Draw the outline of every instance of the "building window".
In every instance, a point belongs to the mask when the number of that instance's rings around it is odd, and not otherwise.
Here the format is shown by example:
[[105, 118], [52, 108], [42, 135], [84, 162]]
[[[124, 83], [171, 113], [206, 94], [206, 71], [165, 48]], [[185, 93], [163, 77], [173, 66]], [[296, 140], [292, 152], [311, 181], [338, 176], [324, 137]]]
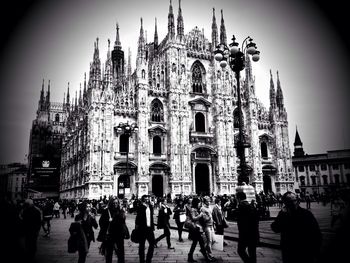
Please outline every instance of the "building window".
[[238, 130], [239, 126], [239, 115], [238, 110], [237, 108], [234, 112], [234, 128], [237, 128]]
[[122, 134], [120, 137], [120, 152], [123, 153], [127, 153], [129, 150], [129, 135]]
[[205, 118], [203, 114], [199, 112], [195, 116], [195, 124], [196, 132], [205, 132]]
[[163, 122], [164, 120], [164, 112], [163, 105], [159, 99], [154, 99], [151, 104], [151, 120], [155, 122]]
[[261, 154], [262, 158], [268, 158], [268, 151], [266, 142], [262, 142], [261, 145]]
[[304, 166], [298, 166], [299, 173], [300, 172], [304, 172], [305, 170]]
[[348, 163], [344, 163], [344, 169], [350, 169], [350, 164]]
[[341, 184], [340, 183], [340, 178], [339, 174], [335, 174], [334, 177], [336, 186], [337, 185]]
[[305, 186], [305, 177], [303, 176], [298, 177], [300, 178], [300, 184], [301, 186]]
[[312, 185], [316, 185], [317, 184], [316, 181], [316, 177], [314, 176], [311, 177]]
[[332, 166], [333, 170], [339, 170], [339, 165], [337, 164], [333, 164]]
[[347, 181], [347, 184], [350, 185], [350, 174], [346, 174], [345, 176]]
[[153, 154], [156, 155], [160, 156], [161, 154], [161, 138], [158, 136], [154, 136], [153, 139]]
[[326, 185], [328, 185], [328, 179], [327, 175], [322, 175], [323, 180], [323, 184]]
[[321, 170], [323, 171], [327, 170], [327, 165], [325, 164], [321, 164]]
[[59, 122], [60, 121], [60, 117], [58, 113], [55, 115], [55, 122]]
[[315, 165], [310, 165], [309, 168], [310, 171], [315, 171]]
[[195, 93], [203, 93], [203, 80], [202, 71], [199, 63], [195, 63], [192, 70], [192, 91]]

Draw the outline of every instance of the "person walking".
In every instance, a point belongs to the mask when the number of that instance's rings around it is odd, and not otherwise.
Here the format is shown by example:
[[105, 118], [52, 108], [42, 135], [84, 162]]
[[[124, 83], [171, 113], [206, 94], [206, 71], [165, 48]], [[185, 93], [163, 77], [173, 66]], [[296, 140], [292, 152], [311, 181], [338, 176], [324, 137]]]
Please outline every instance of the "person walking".
[[214, 258], [210, 258], [210, 257], [206, 248], [205, 247], [204, 241], [202, 236], [203, 230], [203, 228], [200, 222], [200, 219], [201, 221], [203, 215], [200, 211], [200, 200], [197, 196], [192, 199], [191, 197], [191, 208], [189, 208], [187, 203], [186, 214], [187, 217], [185, 225], [188, 228], [189, 232], [189, 239], [193, 241], [192, 242], [189, 253], [188, 252], [188, 257], [187, 261], [190, 262], [197, 262], [193, 257], [194, 252], [197, 245], [199, 242], [200, 247], [200, 251], [203, 255], [206, 261], [206, 262], [210, 262], [214, 261]]
[[41, 226], [41, 211], [34, 204], [32, 199], [26, 199], [24, 203], [24, 207], [22, 215], [24, 235], [25, 245], [25, 257], [28, 262], [34, 262], [35, 256], [37, 249], [37, 241], [39, 233]]
[[315, 261], [319, 255], [322, 241], [322, 235], [318, 224], [312, 213], [308, 210], [300, 207], [296, 196], [293, 192], [287, 191], [282, 197], [282, 199], [284, 206], [274, 221], [271, 225], [272, 230], [277, 233], [281, 233], [281, 240], [280, 240], [282, 255], [282, 259], [283, 263], [304, 263], [315, 262]]
[[183, 198], [178, 198], [180, 199], [176, 200], [176, 205], [173, 210], [174, 216], [175, 217], [173, 217], [177, 226], [178, 234], [179, 238], [179, 242], [184, 242], [182, 236], [183, 228], [186, 217], [186, 213], [185, 209], [184, 202]]
[[100, 227], [100, 231], [98, 236], [98, 240], [102, 242], [106, 263], [111, 263], [113, 256], [113, 251], [116, 244], [117, 250], [118, 263], [124, 263], [125, 261], [124, 240], [126, 233], [125, 211], [122, 207], [121, 203], [117, 197], [111, 197], [106, 208], [102, 212], [99, 222]]
[[307, 209], [311, 209], [311, 198], [309, 192], [306, 192], [305, 199], [306, 203], [306, 207]]
[[45, 232], [44, 237], [50, 237], [51, 229], [51, 221], [53, 217], [53, 206], [52, 202], [48, 199], [46, 199], [42, 211], [43, 218], [42, 219], [42, 227], [44, 231]]
[[60, 218], [60, 214], [59, 211], [60, 209], [60, 205], [57, 200], [54, 204], [53, 209], [53, 213], [55, 217], [56, 218]]
[[[224, 228], [227, 228], [228, 226], [226, 220], [222, 211], [221, 203], [221, 199], [217, 197], [215, 200], [215, 206], [213, 207], [212, 216], [213, 217], [215, 233], [219, 235], [224, 235]], [[225, 242], [222, 244], [225, 246], [228, 244]]]
[[245, 192], [237, 192], [236, 197], [238, 201], [237, 218], [237, 224], [239, 233], [238, 236], [238, 244], [237, 251], [244, 263], [257, 263], [256, 252], [256, 248], [259, 241], [259, 217], [256, 208], [251, 205], [247, 200]]
[[170, 225], [169, 221], [172, 214], [172, 213], [171, 209], [167, 206], [167, 202], [165, 198], [161, 198], [160, 201], [160, 205], [159, 212], [158, 216], [157, 229], [163, 229], [164, 233], [157, 238], [156, 237], [154, 246], [157, 247], [157, 244], [161, 239], [166, 238], [167, 244], [168, 249], [173, 249], [175, 248], [171, 246], [170, 235], [171, 237], [170, 229]]
[[83, 203], [79, 204], [78, 209], [79, 213], [75, 216], [75, 222], [79, 222], [80, 223], [86, 239], [87, 245], [87, 249], [83, 246], [78, 247], [78, 255], [79, 253], [78, 263], [85, 263], [87, 254], [90, 247], [90, 245], [91, 241], [95, 242], [95, 239], [94, 232], [93, 228], [97, 229], [98, 225], [94, 215], [91, 212], [91, 204], [90, 204], [86, 202], [81, 202]]
[[[135, 222], [135, 227], [139, 234], [139, 255], [140, 263], [151, 263], [153, 255], [154, 249], [155, 239], [154, 232], [153, 207], [150, 203], [150, 199], [149, 195], [143, 195], [141, 198], [141, 202], [142, 202], [138, 208], [136, 217]], [[147, 254], [145, 262], [145, 243], [147, 239], [149, 245]]]
[[212, 247], [214, 231], [213, 227], [214, 223], [212, 215], [212, 212], [209, 206], [210, 202], [210, 197], [206, 195], [203, 199], [203, 204], [200, 210], [201, 211], [202, 219], [201, 221], [203, 225], [203, 229], [206, 237], [206, 248], [208, 252], [209, 258], [214, 258], [212, 255]]

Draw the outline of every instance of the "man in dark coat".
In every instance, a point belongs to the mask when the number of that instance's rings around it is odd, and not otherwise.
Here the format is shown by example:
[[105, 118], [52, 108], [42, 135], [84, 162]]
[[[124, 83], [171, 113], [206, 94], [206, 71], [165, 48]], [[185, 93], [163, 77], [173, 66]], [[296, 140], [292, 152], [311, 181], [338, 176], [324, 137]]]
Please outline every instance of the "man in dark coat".
[[167, 202], [165, 198], [161, 198], [160, 202], [161, 204], [160, 209], [159, 207], [158, 221], [157, 228], [159, 229], [163, 229], [164, 231], [164, 233], [157, 238], [155, 240], [155, 247], [157, 247], [157, 243], [162, 239], [165, 237], [167, 237], [166, 238], [168, 249], [173, 249], [175, 248], [171, 246], [170, 236], [171, 236], [170, 230], [170, 226], [169, 219], [170, 221], [170, 216], [172, 213], [171, 209], [167, 206]]
[[153, 255], [155, 242], [154, 229], [153, 211], [153, 207], [150, 203], [149, 195], [143, 195], [141, 199], [142, 204], [138, 208], [136, 217], [135, 222], [135, 227], [139, 234], [139, 253], [140, 263], [145, 263], [145, 241], [147, 240], [149, 244], [146, 260], [146, 263], [151, 263]]
[[291, 192], [287, 192], [283, 195], [282, 199], [284, 206], [273, 223], [271, 225], [272, 230], [277, 233], [281, 233], [281, 246], [283, 263], [292, 263], [296, 262], [300, 263], [315, 262], [319, 254], [322, 241], [322, 235], [318, 224], [312, 213], [308, 210], [300, 207], [295, 194]]
[[[223, 235], [224, 235], [224, 228], [228, 227], [226, 220], [222, 211], [221, 202], [221, 200], [218, 196], [215, 200], [215, 205], [212, 210], [212, 215], [214, 223], [215, 230], [216, 234]], [[224, 246], [228, 245], [226, 244], [228, 243], [224, 242]]]
[[106, 263], [110, 263], [112, 262], [114, 243], [117, 247], [117, 251], [118, 263], [124, 263], [125, 259], [124, 244], [124, 240], [126, 229], [126, 224], [125, 220], [126, 218], [124, 209], [122, 208], [118, 198], [114, 197], [111, 197], [108, 204], [107, 208], [104, 209], [99, 220], [100, 230], [98, 238], [98, 241], [102, 241], [105, 247], [105, 251]]
[[[236, 196], [239, 202], [237, 214], [237, 222], [239, 233], [238, 244], [237, 251], [244, 263], [256, 263], [256, 248], [259, 241], [259, 220], [258, 213], [255, 207], [250, 204], [246, 199], [246, 194], [243, 192], [237, 192]], [[248, 254], [247, 250], [248, 248]]]
[[33, 200], [29, 199], [26, 199], [24, 204], [24, 208], [22, 216], [23, 220], [23, 225], [25, 241], [25, 249], [26, 255], [28, 262], [30, 262], [34, 261], [35, 256], [37, 248], [37, 240], [41, 226], [41, 211], [35, 206], [34, 205]]

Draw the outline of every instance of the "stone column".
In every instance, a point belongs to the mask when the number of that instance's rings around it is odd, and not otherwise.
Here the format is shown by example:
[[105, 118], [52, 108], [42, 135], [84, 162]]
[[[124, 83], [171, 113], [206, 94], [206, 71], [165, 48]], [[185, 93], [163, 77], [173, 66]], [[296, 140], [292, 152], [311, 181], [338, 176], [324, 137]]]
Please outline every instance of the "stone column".
[[195, 192], [196, 187], [195, 189], [196, 182], [195, 177], [195, 169], [197, 164], [194, 162], [193, 161], [192, 168], [192, 191], [193, 195], [196, 191]]

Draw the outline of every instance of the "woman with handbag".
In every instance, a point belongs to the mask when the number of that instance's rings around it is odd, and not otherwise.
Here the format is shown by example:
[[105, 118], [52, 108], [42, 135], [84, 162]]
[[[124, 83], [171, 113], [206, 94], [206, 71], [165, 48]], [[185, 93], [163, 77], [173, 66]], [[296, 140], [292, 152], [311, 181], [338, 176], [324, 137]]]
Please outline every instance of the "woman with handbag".
[[184, 242], [182, 238], [182, 234], [185, 220], [186, 220], [186, 213], [183, 200], [182, 198], [177, 200], [176, 205], [174, 208], [173, 213], [174, 213], [174, 217], [178, 230], [179, 242]]
[[208, 253], [205, 247], [204, 241], [202, 236], [203, 230], [200, 221], [203, 215], [203, 214], [200, 213], [200, 199], [196, 197], [192, 199], [192, 207], [190, 213], [187, 214], [187, 218], [185, 223], [185, 227], [187, 227], [189, 231], [189, 237], [192, 241], [192, 242], [188, 256], [188, 262], [198, 262], [193, 258], [193, 254], [198, 243], [199, 243], [200, 247], [200, 251], [203, 255], [205, 258], [206, 262], [213, 262], [214, 260], [215, 259], [209, 257]]
[[126, 218], [124, 209], [122, 208], [118, 198], [116, 197], [111, 197], [106, 208], [102, 212], [99, 222], [100, 227], [100, 231], [98, 237], [98, 241], [102, 241], [101, 248], [101, 253], [105, 255], [106, 263], [111, 263], [112, 261], [114, 246], [117, 246], [117, 251], [118, 263], [125, 263], [124, 239], [129, 238], [129, 232], [126, 225], [125, 220]]
[[[82, 231], [78, 231], [80, 227], [78, 225], [74, 228], [73, 224], [70, 229], [70, 232], [77, 232], [79, 237], [79, 238], [78, 255], [79, 253], [78, 263], [85, 263], [87, 254], [90, 246], [91, 241], [95, 242], [95, 238], [93, 228], [97, 229], [98, 225], [96, 221], [95, 216], [91, 214], [91, 204], [87, 203], [88, 202], [84, 202], [78, 205], [78, 207], [79, 212], [75, 217], [75, 222], [80, 224], [81, 228]], [[73, 230], [76, 229], [78, 230]]]

